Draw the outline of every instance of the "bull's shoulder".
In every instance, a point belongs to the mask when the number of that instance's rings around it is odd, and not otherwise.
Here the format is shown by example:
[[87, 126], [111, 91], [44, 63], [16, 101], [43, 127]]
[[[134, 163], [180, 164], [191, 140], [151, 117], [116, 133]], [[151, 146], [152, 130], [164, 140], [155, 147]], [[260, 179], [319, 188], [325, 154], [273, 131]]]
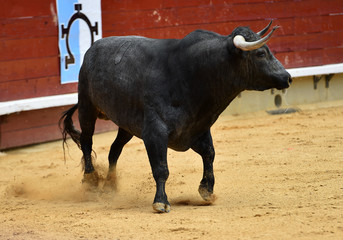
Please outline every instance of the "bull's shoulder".
[[222, 39], [226, 37], [224, 36], [219, 34], [211, 31], [198, 29], [192, 32], [185, 36], [180, 43], [180, 44], [187, 45], [185, 46], [195, 44], [202, 41], [217, 39]]
[[196, 29], [198, 30], [195, 30], [191, 32], [187, 35], [186, 36], [185, 38], [189, 37], [204, 38], [210, 38], [214, 37], [223, 36], [219, 34], [218, 33], [207, 30], [200, 29]]

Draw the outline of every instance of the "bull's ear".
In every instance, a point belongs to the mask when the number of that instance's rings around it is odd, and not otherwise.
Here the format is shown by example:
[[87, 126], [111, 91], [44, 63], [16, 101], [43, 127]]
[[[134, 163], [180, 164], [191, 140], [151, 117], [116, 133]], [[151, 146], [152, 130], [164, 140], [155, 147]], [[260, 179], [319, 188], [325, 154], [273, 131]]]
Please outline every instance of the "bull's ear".
[[236, 35], [233, 40], [235, 47], [244, 51], [251, 51], [257, 49], [261, 47], [269, 41], [273, 33], [278, 27], [279, 26], [275, 26], [269, 34], [263, 38], [256, 41], [251, 42], [247, 42], [243, 36], [241, 35]]

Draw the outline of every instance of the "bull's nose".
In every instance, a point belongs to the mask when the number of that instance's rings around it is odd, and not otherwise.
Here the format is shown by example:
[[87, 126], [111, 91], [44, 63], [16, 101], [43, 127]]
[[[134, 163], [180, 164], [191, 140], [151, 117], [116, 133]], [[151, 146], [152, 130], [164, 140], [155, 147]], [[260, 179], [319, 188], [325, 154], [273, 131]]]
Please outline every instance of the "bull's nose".
[[290, 87], [291, 83], [292, 83], [292, 79], [290, 74], [287, 72], [285, 73], [284, 73], [280, 76], [279, 74], [278, 82], [279, 86], [276, 88], [279, 90], [284, 89]]

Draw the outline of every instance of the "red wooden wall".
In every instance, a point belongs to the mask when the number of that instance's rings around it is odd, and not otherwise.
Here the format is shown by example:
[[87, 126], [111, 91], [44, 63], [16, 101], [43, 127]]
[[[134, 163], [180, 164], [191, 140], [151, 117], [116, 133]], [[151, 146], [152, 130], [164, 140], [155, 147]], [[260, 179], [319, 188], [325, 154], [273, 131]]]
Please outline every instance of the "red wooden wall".
[[[0, 149], [5, 149], [13, 147], [54, 140], [61, 138], [61, 133], [57, 124], [62, 112], [63, 112], [72, 106], [65, 106], [63, 107], [57, 107], [23, 112], [1, 116], [0, 133]], [[96, 126], [96, 131], [99, 132], [116, 129], [116, 126], [110, 121], [105, 121], [98, 118]], [[74, 121], [76, 128], [80, 129], [77, 120], [77, 111], [74, 115]], [[111, 144], [109, 141], [109, 147]]]
[[275, 33], [272, 41], [268, 44], [280, 61], [288, 68], [322, 65], [343, 62], [343, 0], [277, 0], [273, 1], [253, 0], [164, 0], [142, 1], [113, 1], [103, 1], [103, 26], [104, 36], [117, 35], [130, 35], [135, 34], [157, 38], [181, 38], [191, 31], [201, 28], [214, 31], [225, 35], [230, 34], [233, 29], [239, 25], [248, 26], [257, 31], [264, 27], [270, 19], [275, 19], [274, 23], [282, 27]]
[[[288, 68], [322, 65], [343, 62], [343, 0], [276, 0], [272, 1], [254, 0], [102, 0], [102, 17], [103, 37], [115, 35], [139, 35], [156, 38], [181, 38], [195, 29], [206, 29], [227, 35], [236, 27], [240, 25], [248, 26], [257, 31], [264, 27], [270, 19], [274, 19], [276, 24], [281, 26], [268, 45], [274, 51], [277, 58]], [[58, 31], [55, 0], [0, 0], [1, 5], [0, 12], [0, 101], [5, 101], [77, 92], [77, 83], [60, 85], [58, 38]], [[11, 136], [11, 132], [19, 131], [14, 128], [4, 128], [3, 123], [7, 118], [7, 124], [11, 116], [1, 117], [0, 128], [0, 149], [17, 144], [4, 144], [10, 140], [3, 136]], [[44, 110], [23, 114], [43, 114]], [[35, 126], [36, 132], [44, 131], [39, 126]], [[26, 124], [24, 129], [33, 128]], [[16, 145], [25, 144], [22, 142]]]

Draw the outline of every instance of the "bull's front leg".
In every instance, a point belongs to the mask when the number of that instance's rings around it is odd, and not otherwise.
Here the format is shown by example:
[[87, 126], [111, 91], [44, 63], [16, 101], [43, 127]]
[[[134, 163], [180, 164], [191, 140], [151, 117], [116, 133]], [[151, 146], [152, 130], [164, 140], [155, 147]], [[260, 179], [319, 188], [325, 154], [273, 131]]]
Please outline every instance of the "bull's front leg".
[[213, 172], [213, 165], [215, 154], [213, 143], [211, 135], [210, 130], [209, 130], [204, 134], [193, 144], [192, 149], [199, 154], [200, 154], [203, 160], [203, 177], [200, 183], [199, 189], [198, 190], [201, 196], [205, 201], [209, 202], [213, 202], [215, 199], [215, 197], [213, 193], [213, 189], [215, 180]]
[[165, 190], [165, 184], [168, 178], [169, 174], [168, 166], [167, 161], [167, 154], [168, 134], [164, 124], [159, 122], [155, 122], [154, 124], [150, 124], [144, 127], [143, 133], [142, 137], [147, 151], [152, 171], [156, 184], [156, 192], [153, 204], [153, 209], [158, 212], [162, 213], [166, 213], [170, 211], [170, 207]]

